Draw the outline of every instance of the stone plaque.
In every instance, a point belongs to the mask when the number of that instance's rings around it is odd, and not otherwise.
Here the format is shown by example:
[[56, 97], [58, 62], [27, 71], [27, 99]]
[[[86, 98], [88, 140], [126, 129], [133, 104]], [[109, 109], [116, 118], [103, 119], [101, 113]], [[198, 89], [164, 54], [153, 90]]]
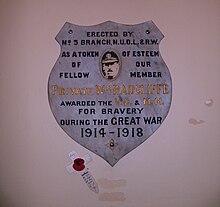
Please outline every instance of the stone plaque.
[[84, 147], [100, 156], [113, 166], [125, 155], [137, 147], [147, 139], [160, 127], [168, 113], [171, 104], [172, 90], [171, 77], [168, 69], [160, 54], [159, 48], [159, 44], [163, 37], [163, 35], [152, 21], [148, 21], [141, 24], [133, 25], [125, 25], [109, 21], [97, 25], [89, 26], [80, 26], [69, 23], [65, 23], [56, 38], [61, 48], [60, 54], [50, 74], [48, 84], [48, 89], [49, 103], [54, 116], [57, 122], [64, 131], [74, 140]]

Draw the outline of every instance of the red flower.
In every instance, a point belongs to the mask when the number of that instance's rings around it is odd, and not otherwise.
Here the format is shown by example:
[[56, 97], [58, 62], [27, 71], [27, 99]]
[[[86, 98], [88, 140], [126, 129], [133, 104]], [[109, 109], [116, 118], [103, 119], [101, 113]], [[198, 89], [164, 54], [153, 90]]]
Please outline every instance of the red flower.
[[85, 162], [82, 158], [78, 158], [74, 160], [73, 169], [77, 171], [82, 171], [85, 167], [84, 162]]

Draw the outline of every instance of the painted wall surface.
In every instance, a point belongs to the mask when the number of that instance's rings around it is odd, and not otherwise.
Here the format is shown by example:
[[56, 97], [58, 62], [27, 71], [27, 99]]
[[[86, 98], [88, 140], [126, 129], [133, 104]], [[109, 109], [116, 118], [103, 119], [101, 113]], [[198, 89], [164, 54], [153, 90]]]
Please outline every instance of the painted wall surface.
[[[0, 107], [1, 120], [0, 127], [0, 206], [9, 207], [110, 207], [208, 207], [220, 207], [220, 112], [219, 108], [220, 94], [220, 0], [138, 0], [134, 1], [120, 0], [87, 0], [46, 0], [21, 0], [17, 1], [7, 0], [0, 0], [0, 39], [1, 43], [0, 58], [0, 92], [1, 96]], [[145, 142], [118, 162], [113, 168], [98, 156], [90, 152], [69, 138], [56, 122], [49, 107], [47, 93], [47, 83], [49, 74], [60, 52], [60, 48], [54, 38], [66, 21], [81, 25], [91, 25], [103, 22], [108, 20], [128, 24], [136, 24], [152, 19], [165, 36], [160, 45], [160, 51], [171, 72], [173, 83], [173, 99], [171, 109], [166, 119], [160, 128]], [[89, 166], [91, 172], [99, 185], [100, 193], [96, 194], [89, 190], [80, 177], [76, 174], [69, 175], [65, 168], [70, 162], [68, 152], [75, 150], [81, 155], [89, 152], [93, 159]]]

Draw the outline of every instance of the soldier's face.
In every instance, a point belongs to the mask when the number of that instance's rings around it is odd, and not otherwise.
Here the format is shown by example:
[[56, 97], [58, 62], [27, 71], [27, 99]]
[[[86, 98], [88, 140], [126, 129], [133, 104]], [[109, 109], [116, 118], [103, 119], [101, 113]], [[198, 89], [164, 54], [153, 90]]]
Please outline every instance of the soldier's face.
[[117, 76], [117, 75], [119, 71], [119, 63], [117, 62], [113, 62], [115, 63], [104, 63], [103, 66], [103, 72], [106, 77], [110, 79], [111, 79]]

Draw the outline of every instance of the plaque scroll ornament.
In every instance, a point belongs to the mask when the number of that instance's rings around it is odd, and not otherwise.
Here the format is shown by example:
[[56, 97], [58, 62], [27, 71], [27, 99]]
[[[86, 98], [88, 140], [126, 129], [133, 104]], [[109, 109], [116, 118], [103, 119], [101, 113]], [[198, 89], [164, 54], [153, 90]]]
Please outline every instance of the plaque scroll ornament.
[[137, 147], [150, 137], [160, 126], [166, 117], [170, 108], [172, 96], [172, 86], [171, 77], [168, 69], [160, 54], [159, 48], [159, 44], [163, 37], [163, 35], [153, 22], [149, 21], [135, 25], [126, 25], [108, 21], [97, 25], [89, 26], [80, 26], [66, 22], [56, 37], [56, 39], [61, 48], [60, 54], [50, 74], [48, 84], [48, 95], [50, 107], [57, 122], [64, 131], [74, 140], [78, 143], [101, 157], [113, 166], [124, 156]]

